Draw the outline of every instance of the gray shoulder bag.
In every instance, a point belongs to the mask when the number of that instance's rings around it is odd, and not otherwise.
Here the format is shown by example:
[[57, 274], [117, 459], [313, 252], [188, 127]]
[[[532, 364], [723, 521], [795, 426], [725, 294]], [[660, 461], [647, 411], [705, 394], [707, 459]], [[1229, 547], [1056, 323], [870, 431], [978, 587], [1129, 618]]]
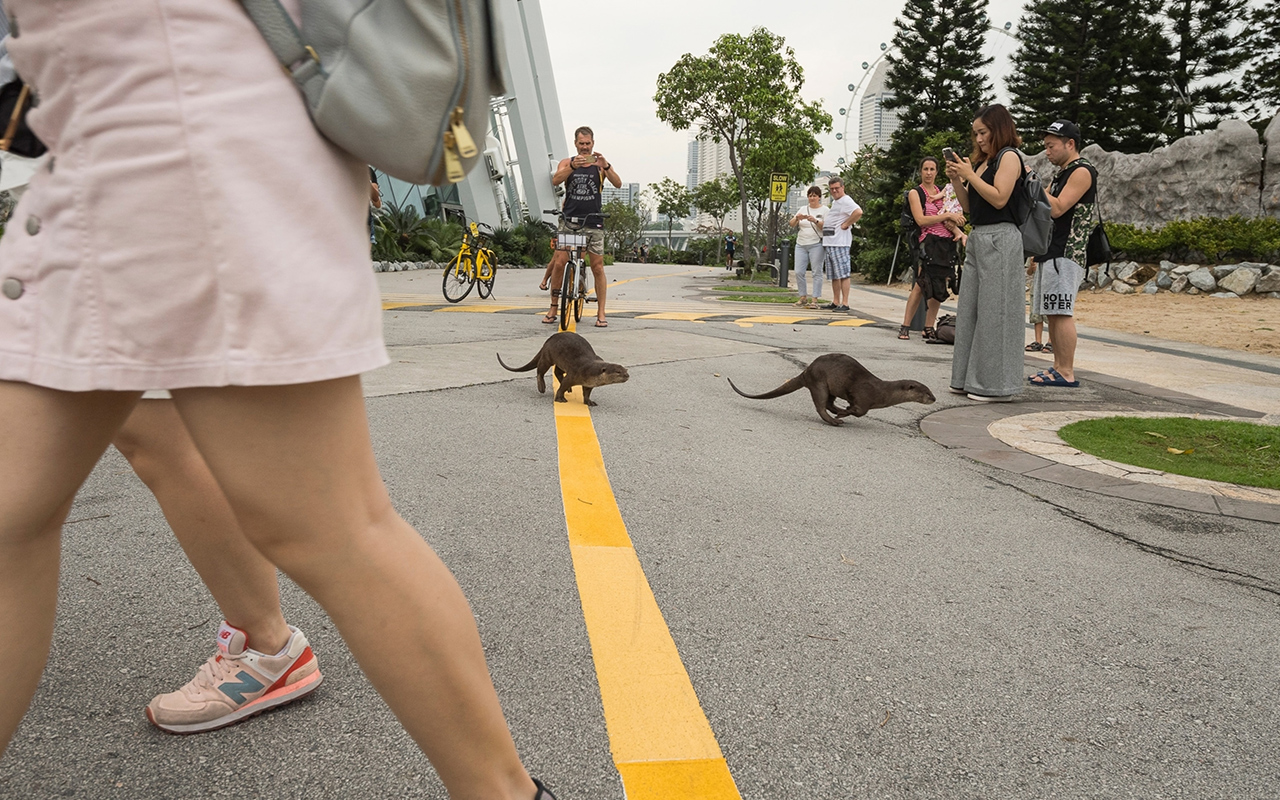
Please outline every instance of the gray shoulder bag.
[[500, 38], [490, 0], [301, 0], [301, 31], [278, 0], [239, 0], [301, 92], [316, 128], [337, 146], [389, 175], [417, 184], [459, 183], [476, 161], [487, 129], [490, 97], [505, 92], [497, 44]]

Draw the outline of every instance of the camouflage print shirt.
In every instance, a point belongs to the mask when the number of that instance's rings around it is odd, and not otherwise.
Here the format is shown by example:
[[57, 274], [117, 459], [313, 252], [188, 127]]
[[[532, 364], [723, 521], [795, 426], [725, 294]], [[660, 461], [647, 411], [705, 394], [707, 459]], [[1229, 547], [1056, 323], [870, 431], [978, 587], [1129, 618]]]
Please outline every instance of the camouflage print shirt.
[[1041, 260], [1046, 261], [1053, 258], [1066, 257], [1081, 266], [1085, 265], [1088, 239], [1093, 228], [1097, 189], [1097, 170], [1086, 158], [1080, 157], [1061, 169], [1050, 184], [1049, 193], [1056, 197], [1061, 193], [1072, 173], [1079, 168], [1087, 168], [1093, 179], [1092, 184], [1076, 204], [1054, 220], [1050, 248]]

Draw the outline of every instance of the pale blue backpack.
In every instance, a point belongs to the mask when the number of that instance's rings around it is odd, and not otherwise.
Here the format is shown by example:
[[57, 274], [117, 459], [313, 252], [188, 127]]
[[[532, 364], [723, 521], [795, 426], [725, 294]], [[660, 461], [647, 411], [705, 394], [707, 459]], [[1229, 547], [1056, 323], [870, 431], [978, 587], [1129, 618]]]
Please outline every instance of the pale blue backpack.
[[490, 0], [301, 0], [301, 30], [278, 0], [239, 0], [301, 92], [316, 128], [336, 145], [389, 175], [417, 184], [459, 183], [477, 160], [488, 124], [490, 97], [506, 91], [500, 66], [499, 33]]

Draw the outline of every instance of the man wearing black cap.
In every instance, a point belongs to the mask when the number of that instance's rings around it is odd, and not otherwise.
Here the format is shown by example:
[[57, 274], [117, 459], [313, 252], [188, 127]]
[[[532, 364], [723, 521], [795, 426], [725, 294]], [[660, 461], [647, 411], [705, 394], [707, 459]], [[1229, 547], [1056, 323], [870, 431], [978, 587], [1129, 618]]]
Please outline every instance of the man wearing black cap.
[[1054, 221], [1050, 249], [1040, 258], [1033, 296], [1033, 310], [1048, 319], [1049, 338], [1053, 343], [1054, 366], [1028, 379], [1034, 386], [1078, 387], [1080, 382], [1074, 377], [1074, 360], [1077, 338], [1073, 313], [1076, 294], [1085, 274], [1086, 250], [1096, 197], [1097, 175], [1096, 168], [1080, 155], [1081, 135], [1077, 125], [1067, 120], [1058, 120], [1038, 132], [1044, 136], [1045, 155], [1059, 170], [1046, 193]]

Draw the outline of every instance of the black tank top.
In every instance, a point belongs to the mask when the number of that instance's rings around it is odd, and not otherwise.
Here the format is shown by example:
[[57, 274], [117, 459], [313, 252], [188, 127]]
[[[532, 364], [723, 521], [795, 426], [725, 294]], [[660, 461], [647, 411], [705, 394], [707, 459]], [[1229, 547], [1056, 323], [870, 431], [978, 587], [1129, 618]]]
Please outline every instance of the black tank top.
[[599, 168], [595, 165], [587, 165], [573, 170], [566, 181], [566, 192], [562, 210], [566, 217], [587, 218], [587, 227], [603, 228], [603, 220], [598, 216], [602, 209], [601, 177]]
[[[1013, 212], [1012, 195], [1003, 208], [998, 209], [992, 206], [977, 190], [970, 185], [969, 189], [970, 221], [975, 226], [996, 224], [1004, 222], [1016, 223]], [[999, 166], [1000, 158], [990, 160], [979, 177], [985, 182], [993, 186], [995, 177]], [[1012, 151], [1005, 151], [1002, 157], [1018, 159], [1018, 155]]]

